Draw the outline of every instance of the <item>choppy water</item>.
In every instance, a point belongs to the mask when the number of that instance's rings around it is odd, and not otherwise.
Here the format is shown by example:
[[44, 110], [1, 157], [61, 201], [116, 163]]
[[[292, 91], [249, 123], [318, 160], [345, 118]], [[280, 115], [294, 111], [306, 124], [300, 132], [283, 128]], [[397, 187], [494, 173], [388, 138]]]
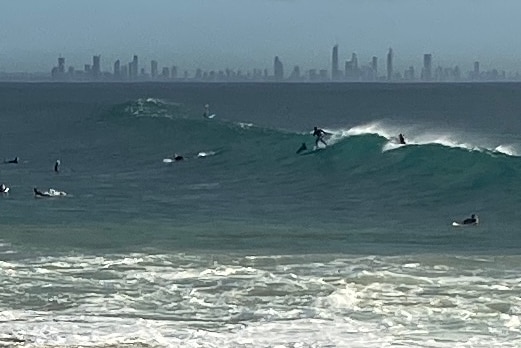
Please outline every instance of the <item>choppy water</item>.
[[[519, 114], [521, 89], [517, 84], [445, 85], [292, 85], [44, 84], [2, 84], [0, 108], [3, 130], [0, 140], [0, 156], [9, 159], [19, 155], [21, 163], [0, 165], [0, 180], [11, 189], [0, 201], [0, 280], [4, 290], [0, 298], [0, 345], [38, 347], [229, 347], [464, 347], [517, 346], [521, 343], [518, 209], [520, 205], [521, 144]], [[303, 141], [311, 149], [314, 141], [309, 132], [315, 124], [331, 133], [326, 150], [296, 155], [296, 151]], [[66, 198], [33, 198], [32, 187], [53, 188], [67, 192]], [[481, 217], [479, 226], [455, 229], [450, 223], [475, 213]], [[211, 120], [202, 119], [203, 105], [209, 102], [217, 117]], [[167, 163], [174, 153], [183, 154], [185, 161]], [[403, 132], [408, 144], [400, 147], [394, 139]], [[61, 173], [52, 172], [56, 159], [61, 159]]]

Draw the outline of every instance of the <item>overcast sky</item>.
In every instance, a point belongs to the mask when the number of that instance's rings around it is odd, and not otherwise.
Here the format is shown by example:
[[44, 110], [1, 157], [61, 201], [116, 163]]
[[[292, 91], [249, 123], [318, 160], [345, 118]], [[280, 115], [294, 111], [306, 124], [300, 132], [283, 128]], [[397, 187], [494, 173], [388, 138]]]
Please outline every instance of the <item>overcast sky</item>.
[[149, 68], [151, 59], [157, 60], [160, 66], [177, 65], [180, 70], [200, 68], [207, 70], [229, 68], [272, 68], [274, 55], [278, 55], [289, 72], [295, 64], [302, 68], [330, 68], [331, 50], [334, 44], [338, 44], [341, 63], [350, 58], [352, 51], [357, 53], [361, 64], [368, 62], [373, 55], [379, 57], [379, 66], [383, 69], [387, 50], [392, 47], [395, 53], [395, 64], [400, 70], [411, 65], [421, 67], [423, 53], [433, 53], [433, 65], [460, 65], [463, 71], [471, 70], [473, 60], [480, 60], [483, 69], [496, 67], [508, 70], [521, 70], [521, 0], [81, 0], [0, 0], [0, 71], [49, 71], [60, 54], [66, 58], [66, 64], [81, 68], [92, 61], [92, 55], [100, 53], [103, 70], [111, 70], [114, 60], [120, 58], [123, 64], [131, 60], [133, 54], [139, 55], [141, 67]]

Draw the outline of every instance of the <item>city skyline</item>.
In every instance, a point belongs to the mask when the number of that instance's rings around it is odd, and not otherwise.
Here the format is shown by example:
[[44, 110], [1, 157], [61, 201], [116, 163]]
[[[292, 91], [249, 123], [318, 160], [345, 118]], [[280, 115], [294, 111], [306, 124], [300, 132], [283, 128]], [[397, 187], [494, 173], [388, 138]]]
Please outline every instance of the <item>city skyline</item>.
[[416, 61], [421, 60], [424, 53], [431, 53], [442, 66], [463, 65], [468, 62], [480, 61], [483, 69], [498, 68], [514, 72], [521, 63], [521, 47], [518, 43], [517, 34], [521, 29], [517, 16], [521, 11], [521, 2], [512, 0], [504, 0], [499, 3], [482, 0], [393, 0], [352, 1], [330, 0], [323, 2], [308, 0], [161, 0], [128, 2], [121, 0], [104, 1], [92, 0], [87, 7], [79, 3], [60, 0], [27, 0], [7, 4], [0, 13], [3, 32], [0, 38], [0, 72], [45, 72], [58, 54], [67, 57], [68, 65], [79, 66], [85, 63], [85, 57], [102, 54], [102, 70], [108, 70], [108, 63], [138, 53], [143, 61], [173, 62], [190, 70], [200, 67], [210, 70], [217, 70], [227, 66], [239, 69], [248, 69], [255, 66], [269, 66], [274, 55], [298, 65], [304, 70], [329, 64], [330, 56], [322, 54], [338, 43], [345, 55], [356, 50], [358, 57], [377, 57], [384, 61], [389, 46], [399, 53], [394, 64], [401, 72]]
[[[356, 52], [351, 53], [350, 60], [339, 54], [339, 44], [332, 46], [330, 65], [308, 69], [302, 69], [299, 64], [285, 66], [279, 56], [274, 56], [272, 68], [264, 67], [254, 67], [244, 70], [228, 67], [216, 70], [205, 70], [203, 66], [192, 71], [174, 64], [162, 65], [156, 60], [142, 63], [138, 55], [133, 55], [131, 60], [126, 61], [118, 59], [112, 63], [112, 69], [103, 70], [101, 66], [101, 55], [92, 55], [92, 62], [84, 64], [82, 68], [67, 66], [65, 57], [58, 57], [56, 66], [51, 69], [50, 76], [53, 81], [231, 81], [253, 81], [326, 82], [401, 82], [405, 81], [440, 82], [487, 81], [520, 81], [521, 77], [517, 72], [510, 72], [496, 68], [489, 70], [482, 69], [479, 60], [468, 64], [463, 68], [458, 65], [452, 66], [443, 66], [435, 61], [432, 53], [423, 53], [423, 60], [420, 66], [412, 64], [401, 71], [395, 67], [396, 58], [394, 49], [389, 48], [383, 63], [376, 55], [360, 62]], [[4, 79], [9, 75], [3, 74]]]

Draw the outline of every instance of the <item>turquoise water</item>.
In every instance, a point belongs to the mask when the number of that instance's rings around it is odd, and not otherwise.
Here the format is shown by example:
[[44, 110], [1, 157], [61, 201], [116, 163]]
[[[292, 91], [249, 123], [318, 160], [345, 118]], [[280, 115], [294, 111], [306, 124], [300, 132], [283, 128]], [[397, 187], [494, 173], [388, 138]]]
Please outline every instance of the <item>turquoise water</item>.
[[[431, 347], [518, 345], [521, 328], [519, 299], [519, 227], [521, 156], [521, 87], [516, 84], [406, 85], [360, 84], [0, 84], [1, 158], [20, 157], [20, 164], [0, 164], [0, 179], [11, 191], [1, 198], [1, 279], [5, 294], [0, 297], [0, 319], [5, 326], [0, 342], [23, 342], [28, 346], [170, 347], [174, 346], [293, 347], [383, 347], [395, 344]], [[296, 155], [301, 142], [312, 148], [314, 140], [310, 133], [315, 124], [331, 133], [327, 149]], [[65, 190], [67, 197], [34, 199], [32, 188]], [[468, 228], [455, 228], [450, 225], [474, 213], [479, 215], [480, 225]], [[201, 117], [207, 102], [217, 118], [208, 120]], [[394, 138], [403, 132], [408, 144], [399, 147]], [[174, 153], [182, 154], [186, 160], [169, 163]], [[62, 162], [59, 174], [52, 170], [57, 158]]]

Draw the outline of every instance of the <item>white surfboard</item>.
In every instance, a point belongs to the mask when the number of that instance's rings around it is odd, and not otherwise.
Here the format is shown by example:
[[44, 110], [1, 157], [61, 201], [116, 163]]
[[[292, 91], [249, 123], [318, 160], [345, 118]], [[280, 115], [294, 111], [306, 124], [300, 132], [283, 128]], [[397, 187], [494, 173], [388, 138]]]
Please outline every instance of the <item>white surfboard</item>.
[[457, 227], [464, 227], [477, 226], [477, 223], [475, 223], [465, 224], [454, 221], [453, 223], [452, 221], [452, 226]]
[[208, 119], [213, 119], [216, 115], [217, 114], [212, 114], [208, 116]]

